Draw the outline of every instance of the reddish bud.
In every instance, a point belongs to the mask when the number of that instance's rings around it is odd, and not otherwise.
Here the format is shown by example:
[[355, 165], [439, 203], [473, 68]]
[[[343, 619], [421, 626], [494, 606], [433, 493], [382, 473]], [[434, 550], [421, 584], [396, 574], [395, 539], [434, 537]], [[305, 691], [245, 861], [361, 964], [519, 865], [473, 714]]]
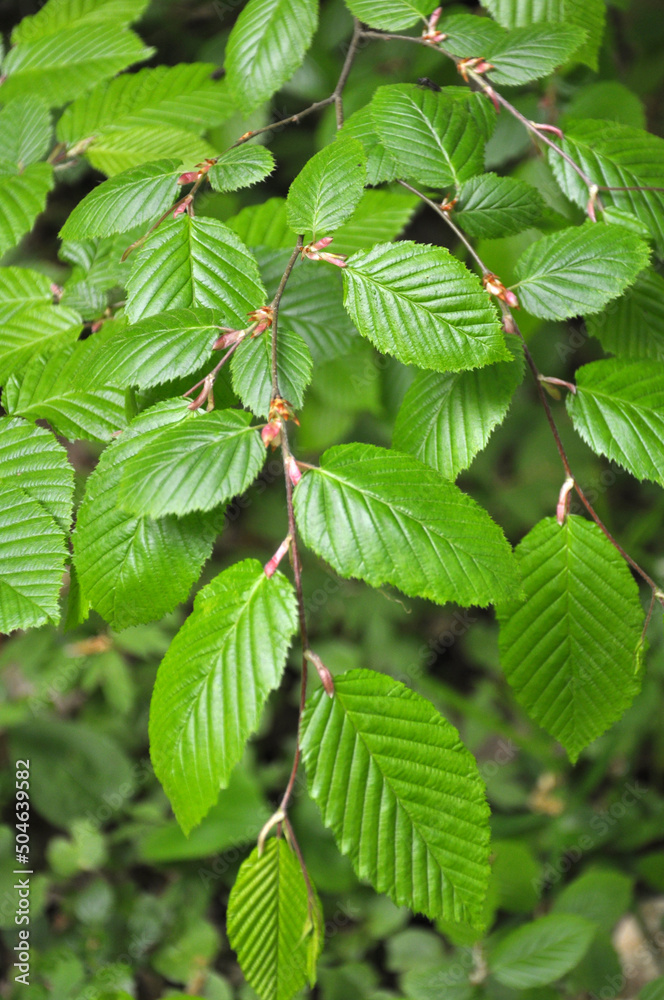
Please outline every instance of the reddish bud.
[[261, 429], [261, 436], [263, 443], [266, 448], [271, 445], [272, 449], [276, 448], [280, 442], [280, 436], [282, 428], [282, 422], [279, 418], [271, 421]]
[[55, 283], [50, 283], [50, 290], [53, 297], [56, 302], [59, 302], [63, 294], [64, 290], [62, 287]]
[[459, 199], [455, 198], [450, 201], [446, 198], [439, 206], [442, 211], [449, 213], [451, 213], [453, 209], [456, 205]]
[[490, 98], [497, 113], [500, 113], [501, 107], [499, 102], [495, 91], [489, 86], [487, 86], [484, 92]]
[[488, 292], [507, 304], [511, 308], [519, 308], [519, 303], [517, 297], [514, 292], [506, 288], [497, 275], [489, 272], [484, 275], [482, 280], [484, 286]]
[[326, 237], [303, 247], [301, 252], [302, 256], [312, 260], [323, 260], [336, 266], [341, 267], [346, 267], [346, 256], [325, 252], [323, 248], [328, 246], [332, 241], [333, 237]]
[[245, 330], [237, 330], [230, 328], [222, 327], [223, 332], [221, 336], [214, 342], [213, 347], [215, 350], [227, 348], [242, 341], [248, 332]]
[[565, 139], [561, 129], [553, 125], [531, 121], [530, 120], [530, 125], [534, 127], [537, 131], [548, 132], [554, 134], [561, 140]]
[[302, 474], [293, 456], [289, 454], [285, 459], [284, 466], [289, 479], [294, 486], [298, 484], [302, 477]]
[[597, 185], [592, 185], [590, 189], [590, 196], [587, 203], [586, 209], [586, 213], [592, 222], [596, 222], [595, 206], [599, 190]]
[[288, 534], [269, 561], [264, 565], [264, 573], [269, 578], [273, 576], [281, 561], [288, 550], [292, 540], [292, 536]]
[[437, 7], [431, 15], [428, 20], [426, 29], [422, 33], [422, 39], [430, 42], [437, 43], [445, 40], [448, 36], [444, 33], [437, 30], [437, 24], [442, 12], [442, 7]]
[[315, 653], [309, 649], [304, 651], [304, 656], [307, 661], [312, 663], [316, 669], [324, 689], [329, 697], [333, 697], [335, 691], [333, 678], [328, 668], [323, 663], [320, 657]]
[[248, 314], [250, 319], [257, 324], [252, 333], [252, 338], [260, 335], [266, 329], [273, 324], [273, 311], [271, 306], [265, 306], [253, 311]]
[[570, 500], [570, 493], [574, 485], [574, 480], [568, 477], [561, 488], [556, 510], [556, 517], [558, 524], [562, 526], [569, 512]]
[[189, 194], [178, 203], [175, 208], [172, 214], [174, 218], [183, 213], [187, 210], [188, 206], [193, 202], [193, 195]]
[[482, 57], [460, 59], [456, 68], [466, 83], [470, 74], [481, 75], [496, 67], [488, 62]]
[[195, 182], [199, 176], [199, 172], [195, 170], [191, 171], [187, 171], [180, 175], [178, 179], [178, 184], [183, 185]]

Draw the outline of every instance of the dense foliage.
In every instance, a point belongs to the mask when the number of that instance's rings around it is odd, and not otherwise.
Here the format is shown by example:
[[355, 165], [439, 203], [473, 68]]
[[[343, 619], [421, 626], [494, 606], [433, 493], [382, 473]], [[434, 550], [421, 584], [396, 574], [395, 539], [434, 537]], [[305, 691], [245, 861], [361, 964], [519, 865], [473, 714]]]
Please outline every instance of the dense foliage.
[[[637, 2], [632, 13], [598, 0], [487, 0], [483, 8], [432, 9], [422, 0], [261, 0], [215, 5], [223, 25], [205, 40], [167, 0], [50, 0], [13, 26], [0, 83], [0, 316], [0, 623], [5, 693], [6, 760], [19, 762], [2, 788], [10, 822], [0, 830], [5, 865], [1, 922], [9, 964], [30, 951], [6, 995], [77, 999], [194, 995], [213, 1000], [496, 998], [663, 996], [661, 897], [644, 906], [644, 893], [664, 889], [664, 799], [656, 790], [664, 765], [658, 710], [664, 672], [661, 632], [664, 566], [655, 551], [664, 483], [664, 140], [647, 130], [642, 95], [657, 92]], [[12, 867], [30, 865], [30, 921], [17, 922]], [[617, 924], [642, 948], [631, 972]]]

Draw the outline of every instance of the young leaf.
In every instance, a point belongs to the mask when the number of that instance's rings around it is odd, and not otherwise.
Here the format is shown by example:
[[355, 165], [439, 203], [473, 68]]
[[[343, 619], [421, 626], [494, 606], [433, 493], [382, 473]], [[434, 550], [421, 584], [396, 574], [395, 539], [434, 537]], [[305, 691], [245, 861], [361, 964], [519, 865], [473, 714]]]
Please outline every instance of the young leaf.
[[159, 160], [124, 172], [100, 184], [75, 207], [60, 232], [60, 239], [77, 240], [98, 236], [102, 237], [128, 230], [142, 224], [156, 220], [174, 201], [178, 190], [178, 160]]
[[567, 408], [576, 430], [596, 453], [605, 455], [626, 469], [638, 479], [649, 479], [664, 486], [664, 371], [660, 362], [628, 361], [613, 359], [607, 359], [585, 365], [576, 371], [577, 392], [567, 398]]
[[547, 985], [559, 979], [577, 965], [588, 949], [597, 931], [596, 925], [580, 916], [555, 914], [542, 917], [507, 934], [489, 954], [489, 969], [493, 976], [506, 986], [523, 990]]
[[9, 633], [15, 629], [26, 629], [39, 626], [47, 622], [57, 624], [60, 616], [58, 601], [63, 576], [66, 553], [65, 538], [61, 529], [38, 502], [15, 484], [13, 477], [0, 480], [0, 549], [3, 555], [0, 570], [0, 632]]
[[81, 326], [81, 317], [71, 309], [60, 306], [28, 303], [17, 307], [11, 307], [5, 312], [0, 306], [0, 315], [3, 321], [2, 338], [0, 342], [0, 384], [5, 384], [11, 374], [20, 370], [33, 355], [45, 352], [75, 341], [79, 334]]
[[0, 176], [0, 257], [16, 245], [19, 241], [32, 227], [37, 216], [44, 210], [47, 195], [53, 186], [53, 171], [51, 165], [44, 163], [35, 163], [25, 168], [20, 175], [10, 176]]
[[120, 489], [121, 503], [124, 509], [136, 515], [158, 518], [168, 514], [184, 515], [193, 511], [205, 511], [226, 503], [234, 496], [243, 492], [257, 476], [265, 460], [265, 449], [257, 429], [251, 426], [251, 414], [234, 410], [221, 410], [190, 417], [165, 429], [125, 462]]
[[227, 785], [231, 772], [243, 755], [247, 739], [256, 729], [269, 692], [279, 685], [291, 640], [298, 626], [294, 588], [279, 571], [269, 579], [258, 561], [248, 559], [222, 572], [196, 595], [193, 611], [174, 638], [160, 666], [151, 702], [149, 732], [153, 767], [168, 796], [176, 816], [185, 834], [198, 824], [218, 798], [219, 790]]
[[318, 24], [318, 5], [316, 0], [249, 0], [237, 19], [230, 34], [226, 48], [225, 65], [228, 83], [242, 111], [249, 112], [272, 96], [293, 74], [302, 62]]
[[227, 932], [245, 978], [262, 1000], [290, 1000], [308, 982], [313, 986], [315, 982], [315, 967], [323, 942], [323, 916], [317, 896], [310, 907], [307, 887], [299, 862], [284, 840], [280, 838], [269, 838], [261, 856], [257, 847], [242, 864], [228, 901]]
[[402, 233], [421, 203], [417, 197], [402, 190], [380, 189], [382, 190], [366, 190], [349, 220], [336, 231], [331, 249], [335, 252], [348, 255], [364, 249], [369, 249], [377, 243], [395, 240]]
[[351, 216], [362, 196], [366, 178], [366, 158], [362, 144], [357, 139], [338, 139], [314, 155], [296, 177], [290, 186], [286, 206], [288, 224], [295, 233], [309, 236], [316, 239], [335, 230]]
[[454, 219], [470, 236], [492, 239], [523, 231], [538, 222], [544, 206], [540, 193], [531, 185], [510, 177], [500, 177], [491, 173], [486, 173], [478, 177], [471, 178], [462, 185], [454, 212]]
[[86, 385], [93, 388], [108, 385], [124, 388], [134, 386], [145, 388], [161, 384], [197, 371], [211, 357], [213, 346], [220, 333], [214, 309], [177, 309], [148, 317], [131, 326], [118, 329], [105, 327], [91, 339], [90, 355], [86, 369], [78, 374], [77, 385]]
[[76, 529], [73, 536], [75, 561], [83, 591], [92, 606], [117, 630], [162, 617], [187, 598], [192, 585], [199, 577], [202, 564], [209, 557], [214, 540], [220, 529], [218, 514], [191, 514], [184, 518], [168, 517], [158, 521], [131, 516], [121, 508], [119, 493], [120, 481], [126, 462], [166, 427], [191, 415], [186, 400], [177, 399], [160, 403], [139, 415], [103, 453], [97, 467], [87, 480], [85, 496], [78, 512]]
[[[241, 345], [233, 356], [231, 365], [233, 388], [244, 404], [257, 416], [268, 416], [271, 397], [271, 361], [272, 339], [271, 330], [269, 329], [260, 336]], [[311, 380], [313, 362], [308, 346], [300, 335], [284, 328], [280, 325], [278, 336], [277, 365], [280, 394], [297, 409], [301, 409], [305, 391]]]
[[337, 134], [338, 139], [351, 138], [359, 140], [363, 145], [366, 157], [366, 184], [375, 185], [393, 180], [397, 177], [398, 169], [396, 162], [380, 142], [378, 135], [374, 129], [371, 105], [369, 104], [349, 116]]
[[498, 363], [481, 369], [456, 373], [419, 372], [406, 394], [395, 423], [393, 444], [395, 448], [413, 455], [451, 480], [470, 465], [475, 455], [485, 447], [493, 430], [505, 417], [515, 391], [523, 376], [523, 356], [520, 350], [512, 361]]
[[69, 532], [71, 522], [74, 481], [73, 469], [68, 462], [66, 450], [58, 443], [50, 430], [32, 425], [21, 419], [2, 417], [0, 421], [0, 481], [23, 492], [51, 516], [64, 532]]
[[341, 852], [348, 854], [359, 877], [368, 880], [380, 892], [386, 892], [397, 905], [404, 905], [433, 919], [440, 917], [481, 926], [483, 904], [488, 882], [489, 814], [484, 788], [475, 760], [461, 742], [457, 731], [425, 698], [388, 676], [368, 670], [353, 670], [335, 678], [334, 698], [329, 698], [321, 687], [308, 701], [303, 720], [302, 750], [311, 794], [319, 806], [325, 824], [332, 829]]
[[357, 577], [378, 588], [389, 582], [410, 596], [421, 596], [442, 604], [451, 600], [463, 605], [485, 605], [513, 594], [519, 582], [511, 550], [499, 528], [477, 503], [436, 472], [410, 456], [371, 445], [351, 444], [334, 447], [323, 455], [320, 467], [305, 473], [295, 492], [295, 514], [304, 542], [344, 577]]
[[251, 147], [245, 145], [226, 151], [208, 173], [208, 178], [213, 189], [220, 192], [232, 191], [250, 186], [265, 179], [275, 169], [275, 161], [273, 155], [266, 147], [258, 145]]
[[618, 301], [611, 304], [603, 312], [586, 318], [587, 332], [600, 341], [604, 350], [624, 358], [660, 361], [664, 360], [664, 279], [654, 270], [646, 270], [639, 275], [634, 284]]
[[93, 389], [77, 387], [74, 374], [85, 368], [91, 345], [90, 340], [79, 343], [67, 345], [50, 355], [34, 356], [23, 371], [9, 379], [3, 398], [4, 405], [8, 413], [31, 420], [46, 419], [58, 433], [72, 441], [82, 438], [106, 442], [126, 425], [124, 394], [118, 389], [107, 386]]
[[443, 91], [435, 92], [409, 84], [399, 84], [377, 88], [371, 104], [374, 127], [382, 142], [398, 165], [399, 175], [436, 188], [459, 185], [470, 177], [482, 171], [484, 154], [481, 134], [466, 105]]
[[0, 154], [0, 167], [3, 173], [21, 173], [27, 166], [40, 160], [46, 156], [50, 144], [52, 131], [50, 114], [46, 106], [38, 97], [33, 95], [11, 101], [0, 111], [0, 134], [4, 137]]
[[222, 324], [242, 328], [247, 324], [247, 313], [263, 305], [265, 294], [255, 259], [230, 229], [215, 219], [195, 218], [185, 215], [163, 224], [137, 251], [133, 269], [127, 284], [127, 313], [131, 323], [166, 310], [203, 306], [215, 309]]
[[522, 574], [525, 597], [499, 606], [501, 664], [517, 699], [531, 718], [562, 743], [574, 763], [580, 752], [622, 715], [640, 688], [637, 658], [643, 620], [637, 585], [621, 556], [595, 524], [577, 516], [569, 516], [561, 528], [552, 517], [538, 523], [515, 550]]
[[3, 62], [3, 74], [7, 76], [2, 85], [4, 101], [37, 93], [47, 99], [50, 107], [58, 107], [89, 89], [100, 81], [115, 75], [132, 64], [149, 58], [156, 50], [145, 46], [136, 34], [109, 21], [93, 21], [62, 28], [56, 33], [19, 43], [11, 48]]
[[512, 29], [507, 36], [489, 47], [487, 51], [482, 53], [494, 66], [490, 73], [490, 79], [497, 84], [514, 86], [536, 80], [548, 75], [558, 66], [564, 63], [584, 42], [585, 32], [570, 24], [547, 24]]
[[516, 268], [518, 295], [523, 306], [534, 315], [546, 319], [559, 319], [598, 312], [606, 303], [619, 296], [636, 278], [638, 274], [648, 263], [649, 251], [644, 241], [634, 233], [621, 226], [595, 224], [588, 222], [581, 226], [568, 228], [544, 237], [531, 244], [519, 258]]
[[439, 371], [456, 371], [485, 365], [509, 357], [495, 311], [478, 278], [444, 248], [403, 241], [396, 243], [377, 244], [371, 251], [357, 253], [350, 258], [344, 271], [344, 304], [357, 330], [384, 353], [392, 354], [404, 363]]
[[372, 27], [390, 31], [401, 31], [421, 22], [424, 28], [425, 19], [431, 12], [430, 0], [346, 0], [346, 4], [356, 18]]
[[[623, 187], [664, 187], [664, 139], [641, 130], [617, 123], [594, 120], [579, 120], [567, 122], [562, 147], [597, 185]], [[660, 257], [664, 251], [664, 191], [601, 191], [600, 196], [604, 206], [613, 206], [637, 217], [647, 228], [657, 242]], [[549, 161], [559, 185], [568, 198], [584, 208], [588, 199], [588, 189], [582, 180], [562, 158], [551, 151]]]

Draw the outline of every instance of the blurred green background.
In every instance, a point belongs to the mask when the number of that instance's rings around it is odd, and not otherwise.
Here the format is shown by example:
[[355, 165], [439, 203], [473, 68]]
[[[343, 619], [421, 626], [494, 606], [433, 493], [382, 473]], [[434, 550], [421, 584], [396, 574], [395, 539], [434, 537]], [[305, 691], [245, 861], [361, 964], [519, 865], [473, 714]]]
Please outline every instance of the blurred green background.
[[[5, 822], [13, 815], [13, 761], [29, 757], [32, 771], [32, 987], [4, 984], [0, 993], [6, 999], [162, 998], [187, 994], [213, 1000], [255, 997], [243, 979], [224, 933], [226, 901], [237, 870], [284, 788], [291, 765], [297, 720], [298, 656], [292, 655], [284, 686], [272, 696], [259, 733], [218, 804], [187, 841], [180, 833], [150, 766], [147, 736], [149, 701], [160, 659], [191, 605], [160, 621], [114, 634], [97, 615], [69, 633], [48, 628], [3, 639], [0, 645], [3, 778], [0, 786]], [[305, 556], [304, 579], [312, 645], [333, 672], [364, 666], [391, 674], [424, 694], [459, 728], [462, 739], [478, 758], [492, 808], [495, 860], [487, 910], [492, 938], [550, 908], [585, 914], [598, 922], [598, 938], [562, 990], [567, 996], [634, 996], [642, 983], [664, 972], [664, 731], [661, 720], [664, 662], [661, 614], [654, 613], [642, 692], [621, 722], [585, 751], [574, 770], [552, 739], [530, 725], [515, 704], [499, 668], [493, 613], [436, 606], [339, 579], [312, 557]], [[322, 825], [300, 772], [291, 819], [324, 905], [327, 939], [314, 995], [324, 1000], [432, 1000], [473, 996], [468, 973], [482, 971], [474, 936], [411, 915], [359, 883]], [[608, 117], [664, 133], [664, 21], [661, 0], [611, 3], [598, 75], [582, 67], [512, 98], [527, 117], [551, 120], [561, 115]], [[484, 504], [515, 544], [539, 518], [553, 514], [562, 479], [559, 459], [529, 381], [519, 389], [509, 415], [459, 484]], [[353, 354], [326, 363], [308, 395], [295, 443], [299, 458], [315, 458], [327, 445], [354, 439], [389, 445], [394, 417], [412, 372], [360, 342]], [[596, 457], [573, 433], [562, 404], [553, 403], [570, 459], [599, 514], [631, 555], [657, 578], [664, 579], [664, 495]], [[155, 0], [136, 29], [158, 52], [153, 64], [199, 60], [222, 65], [225, 41], [241, 3]], [[280, 467], [274, 458], [246, 498], [232, 506], [202, 583], [233, 562], [251, 556], [266, 562], [287, 531]], [[203, 195], [196, 211], [226, 220], [246, 206], [286, 192], [293, 175], [335, 131], [332, 111], [269, 137], [279, 168], [267, 183], [242, 193]], [[341, 2], [323, 2], [321, 28], [302, 68], [273, 102], [275, 120], [330, 94], [337, 78], [351, 21]], [[376, 44], [360, 52], [347, 87], [346, 113], [363, 106], [380, 83], [429, 77], [441, 84], [457, 84], [452, 70], [426, 50]], [[65, 172], [32, 234], [3, 261], [43, 270], [60, 282], [71, 268], [58, 258], [57, 234], [71, 208], [100, 179], [84, 163]], [[580, 217], [552, 188], [547, 168], [518, 126], [503, 115], [487, 151], [488, 167], [536, 183], [548, 202], [551, 229]], [[602, 353], [579, 322], [557, 325], [530, 320], [523, 324], [541, 371], [564, 378]], [[0, 826], [0, 924], [5, 962], [10, 965], [14, 942], [13, 829]], [[534, 232], [480, 245], [482, 256], [508, 283], [511, 266]], [[264, 110], [246, 121], [237, 116], [208, 137], [220, 151], [246, 130], [271, 120]], [[450, 246], [437, 220], [418, 211], [407, 228], [408, 238]], [[81, 442], [69, 447], [80, 489], [99, 451]], [[0, 2], [0, 24], [4, 33], [39, 4]], [[484, 994], [507, 1000], [516, 992], [495, 984]], [[549, 986], [526, 995], [543, 1000], [562, 994]]]

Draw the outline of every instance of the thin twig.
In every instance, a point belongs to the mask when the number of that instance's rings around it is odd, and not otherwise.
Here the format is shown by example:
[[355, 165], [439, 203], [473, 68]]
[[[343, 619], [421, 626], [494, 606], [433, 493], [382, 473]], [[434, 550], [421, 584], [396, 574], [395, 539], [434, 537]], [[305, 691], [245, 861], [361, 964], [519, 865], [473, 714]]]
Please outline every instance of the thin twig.
[[400, 179], [398, 183], [416, 195], [443, 219], [448, 227], [453, 231], [466, 248], [481, 269], [483, 274], [491, 273], [476, 252], [472, 245], [463, 233], [450, 217], [449, 213], [445, 211], [436, 203], [410, 184]]
[[344, 123], [343, 100], [343, 91], [351, 70], [358, 47], [362, 32], [361, 24], [357, 18], [353, 18], [353, 33], [346, 56], [342, 70], [332, 95], [335, 105], [337, 129], [340, 129]]
[[283, 274], [276, 292], [271, 304], [272, 314], [272, 321], [271, 334], [272, 338], [271, 351], [271, 367], [272, 399], [280, 396], [278, 381], [278, 357], [277, 353], [278, 331], [278, 321], [280, 302], [287, 283], [294, 267], [303, 245], [303, 237], [300, 235]]

